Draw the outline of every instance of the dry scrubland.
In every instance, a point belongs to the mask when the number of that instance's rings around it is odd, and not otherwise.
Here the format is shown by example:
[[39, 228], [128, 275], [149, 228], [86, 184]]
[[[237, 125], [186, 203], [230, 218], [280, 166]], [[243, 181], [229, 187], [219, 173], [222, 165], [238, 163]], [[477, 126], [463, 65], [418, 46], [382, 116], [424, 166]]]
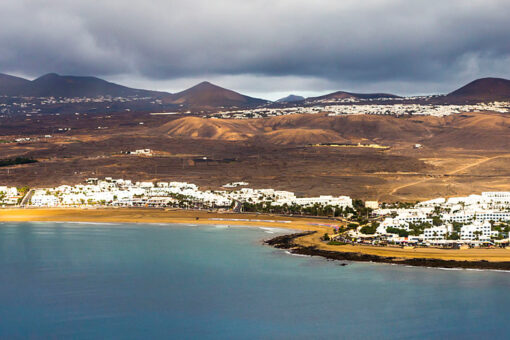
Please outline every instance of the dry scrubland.
[[[504, 114], [482, 113], [459, 114], [446, 117], [402, 117], [361, 115], [329, 117], [325, 115], [293, 115], [263, 119], [238, 120], [207, 119], [198, 117], [162, 116], [129, 113], [113, 115], [109, 118], [101, 116], [62, 117], [50, 116], [29, 120], [19, 119], [0, 123], [0, 139], [7, 140], [19, 136], [37, 136], [53, 133], [53, 138], [22, 144], [0, 144], [1, 158], [21, 156], [37, 158], [39, 163], [0, 168], [0, 183], [37, 186], [52, 186], [60, 184], [74, 184], [88, 177], [120, 177], [138, 180], [184, 180], [209, 188], [216, 188], [231, 181], [248, 181], [252, 187], [268, 187], [293, 191], [300, 195], [334, 194], [366, 199], [413, 201], [441, 196], [463, 195], [488, 190], [510, 190], [510, 117]], [[387, 150], [360, 148], [313, 147], [309, 144], [332, 143], [375, 143], [391, 147]], [[119, 151], [149, 148], [157, 152], [153, 158], [123, 155]], [[62, 134], [54, 133], [58, 126], [72, 127], [72, 131]], [[420, 150], [412, 147], [417, 143], [424, 145]], [[108, 126], [107, 130], [98, 130], [96, 126]], [[19, 131], [15, 136], [11, 131]]]

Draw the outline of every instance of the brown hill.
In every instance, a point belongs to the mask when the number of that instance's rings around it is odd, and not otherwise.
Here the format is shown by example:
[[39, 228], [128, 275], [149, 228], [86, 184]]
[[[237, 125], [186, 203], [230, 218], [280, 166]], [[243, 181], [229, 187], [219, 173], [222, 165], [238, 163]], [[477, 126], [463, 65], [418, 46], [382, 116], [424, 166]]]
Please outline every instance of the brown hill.
[[507, 150], [510, 146], [510, 116], [503, 114], [474, 113], [444, 117], [424, 117], [398, 118], [390, 116], [357, 115], [345, 116], [307, 115], [292, 115], [262, 119], [241, 120], [186, 117], [172, 121], [158, 128], [158, 132], [174, 137], [195, 139], [238, 140], [281, 145], [301, 145], [331, 142], [372, 142], [387, 145], [422, 143], [430, 147], [446, 147], [479, 150]]
[[279, 145], [287, 145], [291, 144], [300, 145], [335, 142], [338, 143], [345, 143], [347, 141], [333, 131], [329, 130], [319, 129], [293, 128], [289, 128], [263, 133], [262, 139], [268, 143]]
[[189, 107], [196, 108], [211, 109], [225, 107], [250, 107], [262, 105], [268, 103], [265, 100], [254, 98], [217, 86], [208, 82], [203, 82], [181, 92], [164, 97], [164, 103], [185, 105]]
[[356, 137], [376, 141], [376, 140], [395, 141], [416, 140], [417, 137], [428, 135], [429, 127], [418, 121], [410, 119], [404, 119], [391, 116], [371, 115], [352, 115], [346, 116], [330, 117], [335, 118], [331, 122], [331, 129], [339, 133], [345, 138], [351, 139]]
[[443, 124], [436, 131], [430, 140], [435, 146], [481, 150], [489, 150], [493, 151], [502, 150], [508, 150], [510, 147], [510, 117], [504, 114], [490, 114], [475, 113], [471, 114], [454, 115], [444, 118]]
[[448, 94], [445, 99], [450, 102], [466, 103], [477, 102], [486, 102], [502, 100], [510, 100], [510, 80], [499, 78], [482, 78], [474, 81]]
[[157, 130], [173, 137], [199, 139], [209, 139], [234, 141], [249, 140], [251, 139], [266, 143], [279, 145], [296, 144], [304, 145], [305, 144], [331, 142], [346, 142], [338, 133], [326, 128], [307, 128], [305, 124], [300, 124], [299, 120], [282, 117], [284, 119], [269, 119], [265, 120], [261, 119], [243, 120], [221, 119], [215, 119], [192, 117], [185, 117], [165, 124]]
[[0, 74], [0, 95], [13, 96], [19, 95], [22, 88], [28, 86], [30, 83], [30, 81], [26, 79], [5, 74]]
[[392, 117], [372, 116], [345, 116], [331, 117], [324, 115], [288, 115], [263, 119], [239, 120], [227, 119], [216, 119], [192, 117], [186, 117], [172, 121], [160, 127], [158, 131], [173, 137], [200, 139], [237, 140], [246, 140], [253, 139], [258, 141], [281, 145], [294, 144], [300, 145], [331, 142], [358, 142], [362, 140], [377, 141], [388, 141], [415, 140], [421, 136], [426, 136], [428, 130], [421, 123]]
[[245, 140], [252, 137], [258, 133], [257, 128], [253, 126], [249, 120], [241, 120], [211, 119], [195, 117], [186, 117], [169, 122], [163, 125], [158, 130], [173, 137], [181, 137], [197, 139], [239, 140]]
[[361, 100], [365, 100], [370, 99], [375, 100], [385, 98], [400, 98], [399, 96], [391, 94], [385, 93], [355, 93], [343, 91], [338, 91], [336, 92], [317, 97], [306, 98], [309, 101], [332, 100], [348, 99], [349, 98]]
[[358, 142], [360, 139], [377, 140], [386, 140], [390, 141], [410, 139], [414, 140], [418, 136], [426, 136], [428, 132], [433, 126], [432, 121], [425, 125], [419, 120], [398, 118], [391, 116], [367, 115], [329, 116], [322, 114], [315, 114], [313, 115], [290, 115], [278, 117], [274, 117], [263, 120], [265, 126], [274, 129], [299, 128], [320, 129], [332, 131], [336, 133], [343, 138]]

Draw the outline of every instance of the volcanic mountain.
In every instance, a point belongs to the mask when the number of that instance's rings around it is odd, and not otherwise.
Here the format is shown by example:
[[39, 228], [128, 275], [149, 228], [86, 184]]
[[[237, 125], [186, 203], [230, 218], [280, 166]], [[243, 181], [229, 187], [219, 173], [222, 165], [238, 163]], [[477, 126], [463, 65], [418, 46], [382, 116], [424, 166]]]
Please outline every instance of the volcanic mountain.
[[291, 95], [288, 96], [277, 100], [277, 102], [281, 103], [285, 103], [301, 101], [305, 100], [305, 98], [304, 97], [291, 94]]
[[326, 100], [327, 101], [332, 100], [330, 101], [345, 99], [360, 99], [362, 100], [373, 99], [375, 100], [385, 98], [400, 98], [399, 96], [391, 94], [383, 93], [354, 93], [342, 91], [338, 91], [336, 92], [317, 97], [306, 98], [309, 101], [322, 101]]
[[482, 102], [486, 102], [502, 100], [510, 100], [510, 80], [499, 78], [480, 78], [450, 93], [445, 97], [448, 102], [463, 103]]
[[14, 96], [19, 94], [26, 87], [30, 85], [30, 81], [22, 78], [9, 75], [5, 74], [0, 74], [0, 95]]
[[239, 93], [217, 86], [208, 82], [203, 82], [181, 92], [174, 94], [165, 97], [164, 102], [171, 104], [179, 104], [194, 108], [200, 108], [209, 109], [223, 107], [254, 107], [268, 103], [268, 101], [243, 95]]
[[62, 76], [51, 72], [32, 81], [7, 75], [0, 75], [0, 95], [19, 96], [48, 97], [92, 97], [103, 96], [126, 97], [134, 96], [143, 97], [160, 97], [164, 95], [168, 95], [168, 93], [135, 89], [123, 86], [94, 77], [68, 76]]

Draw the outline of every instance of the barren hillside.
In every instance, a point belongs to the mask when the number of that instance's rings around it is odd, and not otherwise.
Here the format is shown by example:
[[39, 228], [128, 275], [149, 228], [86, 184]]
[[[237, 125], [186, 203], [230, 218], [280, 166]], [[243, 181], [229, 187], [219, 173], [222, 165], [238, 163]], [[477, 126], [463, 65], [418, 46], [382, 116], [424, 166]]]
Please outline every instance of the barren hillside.
[[301, 145], [330, 142], [368, 142], [392, 145], [398, 143], [417, 143], [435, 146], [467, 149], [502, 150], [510, 147], [510, 116], [499, 114], [472, 113], [445, 117], [426, 117], [398, 118], [390, 116], [379, 116], [359, 115], [345, 116], [307, 115], [292, 115], [262, 119], [240, 120], [186, 117], [166, 123], [156, 130], [171, 137], [198, 139], [208, 139], [232, 141], [240, 140], [247, 141], [251, 140], [280, 145]]

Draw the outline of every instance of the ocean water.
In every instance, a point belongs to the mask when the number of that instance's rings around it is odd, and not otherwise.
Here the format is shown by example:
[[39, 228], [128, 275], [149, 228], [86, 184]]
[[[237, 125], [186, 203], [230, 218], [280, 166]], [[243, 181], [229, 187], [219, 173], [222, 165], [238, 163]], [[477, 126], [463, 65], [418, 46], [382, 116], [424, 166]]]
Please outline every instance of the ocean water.
[[428, 269], [364, 263], [350, 263], [346, 266], [319, 258], [294, 256], [261, 244], [261, 240], [275, 236], [271, 231], [255, 228], [235, 228], [208, 226], [48, 223], [2, 223], [0, 227], [0, 339], [32, 338], [73, 339], [281, 339], [353, 338], [358, 339], [441, 338], [509, 338], [510, 302], [510, 273], [502, 272]]

